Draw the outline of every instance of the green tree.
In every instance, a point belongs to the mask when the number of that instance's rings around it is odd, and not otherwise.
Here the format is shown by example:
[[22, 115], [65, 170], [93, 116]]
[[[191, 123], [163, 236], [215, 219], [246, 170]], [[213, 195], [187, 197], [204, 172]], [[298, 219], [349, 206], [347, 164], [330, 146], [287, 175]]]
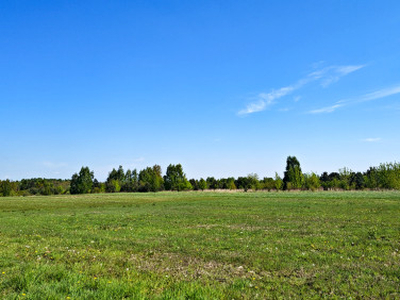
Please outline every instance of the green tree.
[[120, 183], [124, 182], [126, 178], [125, 175], [124, 171], [122, 166], [120, 165], [116, 173], [116, 178], [114, 178], [120, 182]]
[[380, 164], [380, 165], [377, 169], [377, 179], [379, 188], [388, 189], [395, 189], [399, 190], [400, 188], [400, 164], [395, 162], [396, 163], [390, 163]]
[[5, 197], [17, 195], [18, 187], [18, 186], [17, 182], [10, 181], [8, 178], [7, 180], [1, 181], [0, 182], [0, 194]]
[[206, 180], [205, 180], [202, 178], [200, 178], [198, 186], [200, 190], [201, 189], [203, 192], [206, 188], [207, 190], [207, 184]]
[[40, 194], [43, 195], [50, 195], [54, 194], [54, 187], [53, 183], [48, 180], [43, 180], [42, 189], [41, 187]]
[[282, 178], [279, 176], [277, 172], [275, 172], [275, 176], [274, 180], [275, 188], [278, 192], [279, 191], [283, 189], [283, 185], [284, 185]]
[[189, 180], [190, 183], [194, 191], [200, 190], [199, 189], [199, 181], [195, 179], [193, 179], [193, 178]]
[[92, 189], [92, 193], [104, 193], [105, 191], [105, 184], [100, 182], [96, 179], [94, 179]]
[[292, 156], [294, 157], [288, 156], [286, 164], [286, 171], [284, 172], [284, 176], [283, 181], [285, 190], [292, 189], [300, 189], [303, 187], [304, 181], [304, 176], [301, 170], [300, 164], [296, 157]]
[[254, 173], [252, 173], [247, 176], [250, 187], [253, 191], [259, 190], [261, 187], [259, 179], [258, 174]]
[[106, 188], [107, 192], [113, 193], [117, 193], [121, 191], [121, 182], [118, 180], [113, 179], [111, 180], [106, 182]]
[[167, 168], [166, 174], [164, 177], [164, 181], [165, 189], [167, 190], [178, 191], [187, 190], [192, 188], [192, 186], [189, 181], [188, 181], [181, 165], [181, 164], [174, 165], [170, 164]]
[[214, 191], [219, 187], [219, 183], [218, 180], [217, 180], [213, 177], [207, 177], [206, 181], [207, 185], [207, 186], [209, 189], [213, 189]]
[[339, 169], [339, 172], [340, 178], [338, 183], [340, 188], [344, 190], [350, 190], [351, 188], [351, 181], [350, 183], [351, 177], [353, 172], [349, 169], [345, 167], [341, 169]]
[[72, 177], [71, 182], [70, 193], [73, 194], [79, 194], [90, 193], [92, 189], [94, 178], [94, 173], [87, 167], [82, 167], [78, 175], [76, 172]]
[[227, 180], [227, 188], [230, 190], [236, 190], [237, 188], [235, 184], [235, 179], [233, 177], [229, 177]]
[[379, 188], [378, 179], [378, 172], [376, 168], [375, 167], [371, 167], [367, 170], [365, 178], [365, 186], [370, 189], [377, 189]]
[[329, 175], [329, 180], [327, 185], [328, 189], [340, 189], [341, 187], [341, 175], [337, 172], [331, 172]]
[[126, 182], [126, 177], [122, 166], [120, 165], [117, 171], [114, 167], [113, 169], [108, 175], [106, 182], [106, 191], [111, 193], [115, 192], [119, 192]]
[[322, 186], [324, 190], [327, 190], [332, 187], [330, 185], [330, 180], [329, 176], [327, 172], [323, 172], [320, 177], [320, 181], [321, 185]]
[[139, 176], [139, 191], [142, 192], [148, 192], [150, 191], [154, 192], [162, 190], [164, 186], [163, 179], [161, 175], [161, 167], [158, 165], [154, 165], [152, 168], [148, 167], [145, 169], [140, 171]]
[[313, 172], [310, 174], [305, 174], [304, 176], [305, 188], [309, 190], [315, 191], [316, 190], [321, 186], [319, 177]]
[[235, 183], [235, 184], [239, 189], [243, 189], [245, 193], [246, 192], [250, 189], [252, 188], [252, 178], [249, 176], [245, 177], [238, 177]]
[[352, 173], [350, 180], [350, 183], [351, 187], [356, 189], [357, 190], [361, 190], [365, 188], [365, 179], [362, 173], [360, 172], [356, 172], [358, 173]]
[[265, 189], [269, 191], [272, 191], [270, 190], [275, 189], [275, 183], [273, 178], [268, 177], [264, 177], [261, 183], [261, 188], [265, 190]]
[[123, 182], [121, 187], [121, 191], [126, 192], [136, 192], [138, 189], [138, 177], [137, 170], [135, 169], [132, 171], [128, 169], [125, 175], [125, 177], [124, 182]]

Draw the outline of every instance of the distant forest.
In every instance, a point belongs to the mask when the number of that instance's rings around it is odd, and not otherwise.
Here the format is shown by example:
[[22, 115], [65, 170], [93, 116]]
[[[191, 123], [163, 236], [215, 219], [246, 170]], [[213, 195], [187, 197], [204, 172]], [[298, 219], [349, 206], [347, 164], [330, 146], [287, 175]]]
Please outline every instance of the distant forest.
[[0, 181], [0, 196], [20, 196], [43, 195], [101, 193], [136, 192], [180, 191], [229, 190], [258, 191], [256, 190], [277, 191], [300, 190], [400, 190], [400, 163], [383, 163], [376, 167], [371, 167], [365, 172], [354, 172], [347, 168], [341, 169], [337, 172], [324, 172], [320, 175], [313, 173], [303, 173], [299, 162], [295, 156], [288, 156], [286, 163], [286, 168], [282, 179], [276, 172], [274, 177], [265, 177], [261, 179], [254, 172], [245, 177], [233, 177], [217, 179], [213, 177], [188, 180], [181, 164], [169, 165], [163, 177], [160, 165], [148, 167], [138, 172], [136, 169], [124, 171], [122, 166], [109, 172], [106, 182], [100, 182], [94, 177], [94, 173], [87, 167], [82, 167], [79, 173], [73, 174], [71, 179], [66, 180], [58, 179], [46, 179], [42, 178], [24, 179], [17, 181], [6, 180]]

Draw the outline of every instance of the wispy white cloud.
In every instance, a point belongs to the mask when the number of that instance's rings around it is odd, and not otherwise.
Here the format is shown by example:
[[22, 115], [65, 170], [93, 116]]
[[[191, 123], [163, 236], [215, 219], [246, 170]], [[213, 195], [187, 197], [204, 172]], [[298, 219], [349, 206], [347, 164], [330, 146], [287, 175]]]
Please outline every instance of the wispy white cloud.
[[381, 141], [381, 138], [367, 138], [362, 140], [364, 142], [377, 142]]
[[351, 66], [351, 65], [349, 66], [342, 66], [336, 67], [336, 71], [342, 75], [346, 75], [358, 70], [366, 66], [367, 65], [355, 65]]
[[246, 108], [238, 112], [238, 115], [245, 115], [265, 110], [267, 107], [273, 104], [275, 100], [285, 96], [292, 92], [296, 89], [298, 88], [298, 84], [294, 85], [281, 88], [277, 90], [275, 90], [269, 93], [262, 93], [258, 94], [257, 98], [259, 98], [254, 102], [248, 104]]
[[370, 93], [363, 95], [360, 97], [354, 99], [344, 100], [339, 101], [334, 105], [327, 107], [322, 108], [309, 111], [308, 113], [312, 114], [325, 113], [329, 113], [333, 112], [338, 108], [352, 104], [375, 100], [398, 94], [400, 94], [400, 83], [399, 85], [392, 87], [383, 89]]
[[360, 101], [369, 101], [378, 99], [386, 97], [400, 93], [400, 85], [396, 86], [379, 90], [372, 93], [367, 94], [361, 97]]
[[272, 104], [272, 100], [271, 102], [267, 102], [261, 99], [256, 102], [255, 102], [248, 104], [246, 108], [238, 112], [238, 115], [247, 115], [253, 113], [262, 111], [266, 109], [266, 107]]
[[275, 103], [275, 99], [276, 100], [285, 96], [300, 88], [305, 84], [306, 84], [306, 80], [299, 80], [298, 82], [292, 85], [280, 88], [269, 93], [261, 93], [257, 95], [257, 100], [247, 105], [245, 109], [239, 111], [237, 115], [247, 115], [252, 113], [259, 112], [264, 110], [271, 105]]
[[335, 105], [318, 109], [313, 110], [309, 111], [310, 114], [314, 114], [327, 113], [331, 113], [335, 111], [337, 109], [345, 105], [341, 104], [335, 104]]
[[[270, 106], [274, 104], [278, 99], [288, 95], [295, 91], [312, 82], [316, 81], [320, 81], [321, 86], [326, 87], [333, 83], [337, 81], [342, 77], [351, 73], [364, 67], [366, 65], [349, 65], [347, 66], [332, 66], [321, 69], [310, 73], [293, 84], [288, 86], [283, 87], [272, 91], [268, 93], [259, 93], [254, 101], [248, 104], [244, 109], [240, 110], [237, 114], [240, 116], [247, 115], [258, 112], [266, 110]], [[300, 97], [298, 96], [294, 98], [295, 102], [299, 101]]]
[[321, 78], [321, 86], [323, 87], [327, 87], [332, 84], [338, 81], [343, 77], [360, 69], [366, 66], [364, 65], [349, 65], [347, 66], [332, 66], [324, 69], [324, 73], [323, 74], [320, 78]]

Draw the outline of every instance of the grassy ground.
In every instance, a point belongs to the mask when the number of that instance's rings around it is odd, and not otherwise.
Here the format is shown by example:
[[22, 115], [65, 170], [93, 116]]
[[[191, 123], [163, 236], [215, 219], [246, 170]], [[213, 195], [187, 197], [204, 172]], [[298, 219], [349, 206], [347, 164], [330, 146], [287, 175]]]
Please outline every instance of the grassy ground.
[[198, 299], [221, 298], [225, 299], [284, 298], [400, 298], [400, 193], [395, 192], [211, 193], [185, 193], [121, 194], [8, 198], [0, 198], [0, 299], [54, 299], [145, 298]]

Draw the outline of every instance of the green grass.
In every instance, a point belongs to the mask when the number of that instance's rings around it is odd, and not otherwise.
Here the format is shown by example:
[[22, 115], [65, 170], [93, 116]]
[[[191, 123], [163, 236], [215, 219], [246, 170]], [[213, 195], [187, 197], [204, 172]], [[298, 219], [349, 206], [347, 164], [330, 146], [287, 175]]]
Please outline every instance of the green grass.
[[0, 198], [0, 299], [114, 299], [131, 298], [202, 299], [315, 298], [400, 298], [400, 192], [389, 192], [213, 193], [209, 192], [167, 193], [152, 194], [112, 194], [96, 195]]

